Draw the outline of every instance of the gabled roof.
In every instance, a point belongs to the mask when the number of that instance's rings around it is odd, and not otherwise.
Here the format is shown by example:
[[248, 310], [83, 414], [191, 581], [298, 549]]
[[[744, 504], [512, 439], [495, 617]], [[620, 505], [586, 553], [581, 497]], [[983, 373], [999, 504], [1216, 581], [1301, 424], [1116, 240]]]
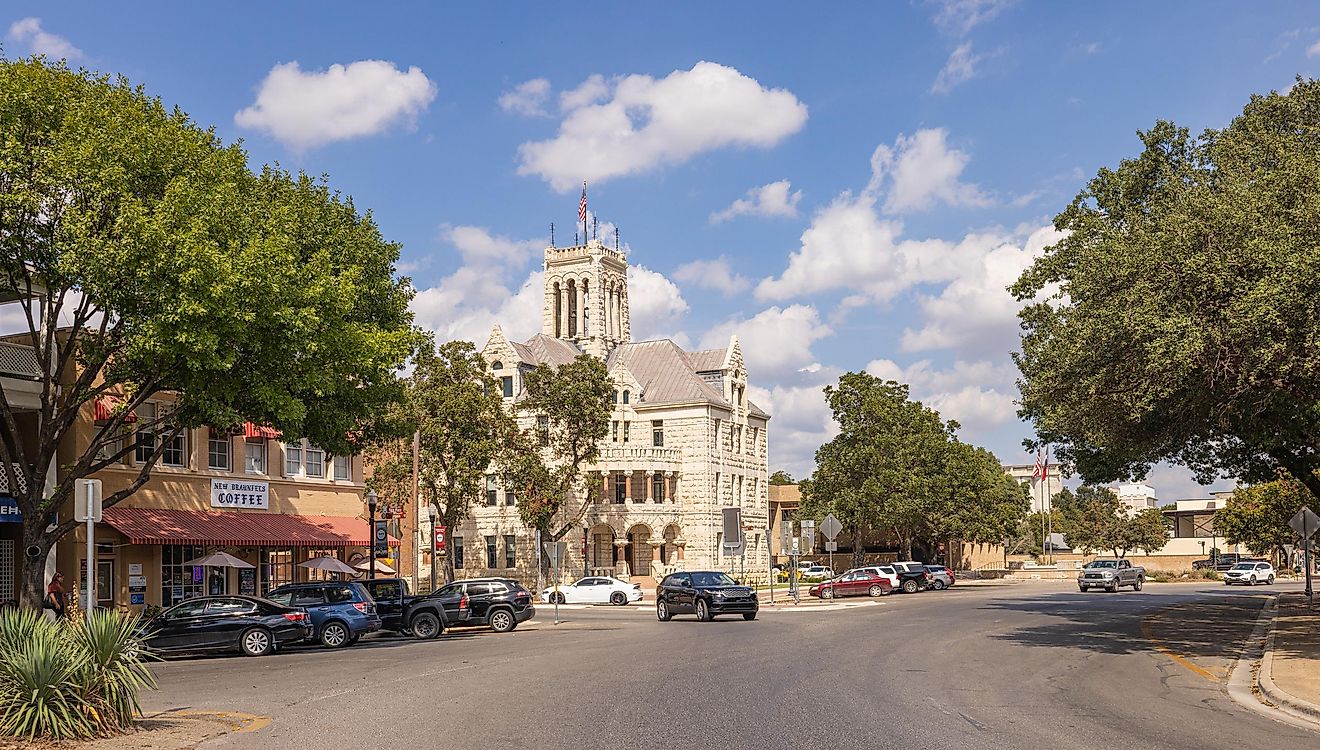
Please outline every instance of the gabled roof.
[[687, 354], [670, 340], [651, 341], [622, 344], [612, 351], [606, 361], [607, 367], [612, 371], [621, 364], [626, 367], [643, 387], [644, 403], [651, 404], [706, 402], [726, 407], [730, 406], [721, 393], [704, 381], [693, 367]]
[[551, 337], [544, 334], [536, 334], [524, 344], [514, 345], [521, 348], [519, 354], [522, 358], [524, 349], [528, 355], [523, 361], [535, 365], [545, 364], [557, 367], [572, 362], [575, 358], [583, 353], [576, 345], [571, 342]]
[[695, 372], [708, 372], [721, 370], [726, 356], [727, 347], [688, 353], [687, 356]]

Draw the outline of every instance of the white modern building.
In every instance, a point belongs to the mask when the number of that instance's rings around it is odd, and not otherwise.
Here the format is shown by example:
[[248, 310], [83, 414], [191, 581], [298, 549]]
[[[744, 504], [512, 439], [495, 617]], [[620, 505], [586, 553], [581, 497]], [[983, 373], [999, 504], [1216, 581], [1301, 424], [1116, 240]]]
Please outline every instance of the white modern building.
[[1001, 465], [1003, 471], [1018, 482], [1028, 487], [1031, 506], [1030, 512], [1041, 512], [1052, 507], [1052, 501], [1063, 489], [1062, 479], [1059, 467], [1053, 464], [1048, 466], [1043, 481], [1038, 475], [1038, 467], [1033, 464], [1021, 464], [1019, 465]]
[[1135, 484], [1124, 484], [1119, 486], [1116, 491], [1119, 501], [1125, 508], [1129, 515], [1135, 516], [1143, 510], [1159, 508], [1159, 502], [1156, 491], [1152, 486], [1146, 484], [1139, 483]]
[[[511, 408], [524, 396], [523, 374], [539, 365], [561, 365], [584, 353], [604, 360], [617, 388], [610, 432], [600, 448], [600, 461], [589, 470], [590, 481], [599, 483], [601, 501], [589, 506], [578, 528], [569, 534], [565, 577], [588, 574], [619, 576], [646, 584], [674, 570], [713, 568], [752, 574], [768, 567], [767, 414], [747, 398], [748, 373], [736, 335], [722, 348], [687, 353], [671, 340], [631, 341], [625, 253], [594, 239], [570, 248], [548, 247], [544, 254], [544, 300], [541, 333], [526, 341], [511, 341], [497, 325], [482, 351]], [[516, 498], [492, 477], [472, 516], [449, 534], [457, 576], [510, 575], [536, 580], [535, 534], [520, 522]], [[723, 508], [741, 507], [745, 556], [724, 556]], [[579, 507], [571, 498], [564, 506]]]

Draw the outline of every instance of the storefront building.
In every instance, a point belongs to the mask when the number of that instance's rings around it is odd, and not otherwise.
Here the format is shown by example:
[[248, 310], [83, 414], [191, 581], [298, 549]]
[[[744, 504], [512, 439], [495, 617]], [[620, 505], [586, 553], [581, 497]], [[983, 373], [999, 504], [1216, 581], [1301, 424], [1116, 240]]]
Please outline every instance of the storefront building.
[[[207, 428], [187, 430], [167, 445], [148, 482], [130, 497], [108, 508], [94, 530], [97, 605], [137, 612], [148, 606], [169, 607], [195, 595], [260, 594], [280, 584], [319, 578], [327, 574], [298, 566], [312, 557], [331, 556], [365, 569], [370, 542], [360, 458], [330, 455], [304, 440], [287, 441], [274, 429], [248, 424], [235, 433]], [[170, 401], [148, 402], [131, 417], [137, 447], [120, 462], [93, 475], [102, 482], [102, 497], [107, 497], [132, 483], [158, 437], [136, 427], [137, 422], [149, 423]], [[55, 569], [65, 573], [67, 585], [83, 588], [87, 570], [85, 529], [80, 527], [57, 543]], [[68, 465], [86, 449], [97, 423], [107, 418], [114, 401], [105, 399], [89, 406], [73, 442], [62, 451], [59, 465]], [[219, 550], [255, 566], [251, 568], [197, 567], [186, 563]], [[111, 456], [116, 446], [104, 449]]]

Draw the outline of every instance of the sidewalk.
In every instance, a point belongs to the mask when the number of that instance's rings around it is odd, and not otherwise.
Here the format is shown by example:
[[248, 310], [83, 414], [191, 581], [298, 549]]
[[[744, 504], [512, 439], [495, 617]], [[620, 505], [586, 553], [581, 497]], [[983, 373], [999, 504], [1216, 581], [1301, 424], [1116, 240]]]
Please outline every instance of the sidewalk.
[[1304, 594], [1288, 593], [1280, 595], [1273, 634], [1267, 647], [1259, 678], [1261, 692], [1273, 702], [1320, 722], [1320, 600], [1314, 609], [1309, 608]]

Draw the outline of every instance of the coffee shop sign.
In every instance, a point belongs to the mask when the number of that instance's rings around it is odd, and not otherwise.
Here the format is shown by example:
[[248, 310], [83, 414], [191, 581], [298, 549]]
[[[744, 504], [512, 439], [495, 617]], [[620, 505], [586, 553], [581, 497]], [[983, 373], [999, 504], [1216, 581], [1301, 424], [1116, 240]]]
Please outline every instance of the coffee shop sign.
[[243, 480], [211, 479], [211, 507], [223, 508], [269, 509], [269, 484], [265, 482]]

